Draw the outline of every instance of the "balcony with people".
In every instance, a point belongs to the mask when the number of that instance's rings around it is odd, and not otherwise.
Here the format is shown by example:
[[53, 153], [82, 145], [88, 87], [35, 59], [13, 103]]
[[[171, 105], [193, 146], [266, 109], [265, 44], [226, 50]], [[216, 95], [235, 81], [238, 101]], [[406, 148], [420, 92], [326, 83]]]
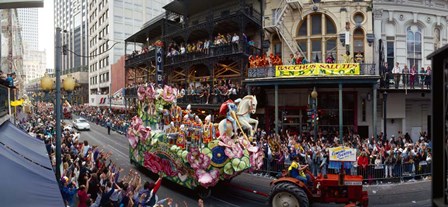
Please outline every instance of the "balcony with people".
[[[378, 77], [378, 74], [375, 70], [375, 63], [365, 63], [360, 53], [353, 56], [348, 53], [341, 55], [341, 58], [336, 57], [330, 52], [325, 59], [320, 60], [316, 57], [313, 61], [303, 57], [298, 52], [295, 55], [291, 53], [284, 64], [283, 59], [279, 54], [275, 55], [271, 53], [269, 56], [264, 55], [262, 56], [249, 56], [249, 65], [247, 78], [251, 79], [262, 78], [289, 77], [293, 78], [294, 77], [298, 78], [303, 77], [328, 77], [330, 74], [332, 78], [352, 76], [361, 76]], [[278, 73], [276, 74], [277, 65], [281, 71], [283, 69], [289, 73], [284, 75]]]
[[185, 42], [183, 40], [177, 41], [173, 41], [168, 45], [166, 53], [165, 64], [167, 66], [173, 66], [188, 62], [197, 62], [206, 59], [220, 58], [231, 55], [243, 55], [244, 59], [251, 55], [258, 55], [261, 53], [261, 49], [257, 47], [254, 38], [256, 34], [252, 33], [254, 36], [248, 36], [244, 33], [240, 34], [236, 30], [231, 30], [226, 33], [216, 32], [213, 34], [212, 38], [207, 38], [210, 36], [207, 32], [202, 30], [193, 32], [189, 39], [193, 40]]
[[396, 61], [395, 66], [391, 67], [387, 62], [380, 67], [380, 72], [381, 76], [380, 83], [380, 88], [386, 90], [398, 90], [423, 91], [427, 91], [431, 90], [431, 75], [432, 71], [431, 66], [421, 67], [419, 71], [415, 65], [409, 68], [405, 63], [402, 68], [400, 63]]

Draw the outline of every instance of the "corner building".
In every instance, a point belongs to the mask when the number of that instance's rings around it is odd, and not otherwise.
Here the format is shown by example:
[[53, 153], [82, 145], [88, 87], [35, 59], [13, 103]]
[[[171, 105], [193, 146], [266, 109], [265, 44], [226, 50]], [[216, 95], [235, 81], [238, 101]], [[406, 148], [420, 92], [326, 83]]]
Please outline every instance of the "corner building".
[[[382, 108], [386, 107], [388, 112], [386, 119], [387, 127], [387, 134], [397, 136], [397, 131], [408, 132], [414, 140], [418, 139], [418, 135], [420, 131], [429, 132], [431, 128], [431, 87], [422, 83], [422, 79], [431, 78], [425, 75], [427, 71], [428, 66], [431, 66], [431, 60], [424, 58], [439, 48], [448, 43], [448, 1], [444, 0], [422, 1], [407, 0], [401, 1], [377, 0], [373, 2], [374, 33], [375, 37], [375, 55], [374, 59], [378, 62], [387, 62], [388, 66], [387, 71], [391, 71], [398, 61], [401, 71], [406, 64], [408, 68], [415, 66], [418, 71], [419, 80], [414, 88], [409, 87], [410, 85], [408, 76], [402, 76], [398, 84], [398, 89], [392, 86], [393, 84], [388, 87], [382, 87], [381, 93], [387, 92], [387, 105], [381, 102]], [[385, 72], [379, 66], [378, 69], [383, 81], [385, 78]], [[379, 120], [384, 123], [384, 115], [381, 114]], [[421, 71], [421, 67], [425, 68], [424, 72]]]
[[[237, 86], [241, 86], [243, 80], [247, 77], [248, 59], [250, 55], [262, 55], [261, 49], [263, 32], [262, 27], [262, 6], [260, 1], [248, 0], [218, 0], [212, 1], [190, 0], [184, 1], [176, 0], [164, 6], [165, 13], [147, 22], [141, 30], [126, 39], [126, 47], [134, 50], [135, 54], [127, 53], [125, 65], [126, 71], [126, 86], [144, 84], [150, 82], [156, 82], [156, 51], [154, 43], [159, 41], [163, 42], [163, 67], [162, 83], [186, 89], [195, 87], [208, 85], [212, 87], [223, 81], [230, 81]], [[215, 110], [219, 109], [220, 104], [224, 101], [215, 96], [211, 96], [208, 104], [201, 97], [188, 94], [184, 100], [179, 100], [180, 105], [192, 104], [192, 108]], [[207, 40], [211, 41], [208, 50], [194, 51], [172, 56], [168, 55], [169, 49], [173, 45], [181, 46], [191, 44], [196, 45]], [[218, 44], [212, 42], [217, 36], [237, 35], [239, 40], [235, 43]], [[131, 104], [136, 97], [136, 91], [126, 94], [127, 100]]]
[[[301, 75], [297, 74], [285, 76], [277, 74], [274, 66], [249, 68], [248, 77], [244, 82], [259, 99], [265, 100], [262, 108], [258, 109], [260, 125], [270, 131], [278, 133], [287, 130], [294, 133], [309, 133], [313, 135], [316, 127], [316, 135], [321, 134], [327, 138], [331, 135], [337, 135], [341, 130], [345, 134], [350, 131], [359, 133], [362, 137], [367, 137], [377, 131], [376, 116], [370, 116], [377, 113], [377, 83], [380, 77], [375, 68], [375, 61], [373, 60], [374, 44], [372, 17], [372, 1], [352, 1], [330, 0], [323, 1], [285, 0], [267, 0], [265, 7], [263, 21], [263, 25], [265, 32], [265, 42], [269, 44], [268, 54], [281, 55], [283, 65], [291, 65], [290, 60], [291, 55], [305, 59], [307, 63], [318, 65], [326, 62], [327, 57], [332, 56], [334, 60], [334, 67], [343, 67], [344, 55], [348, 52], [349, 63], [359, 62], [359, 71], [355, 74], [315, 74]], [[318, 94], [316, 104], [312, 104], [314, 99], [310, 95], [314, 88]], [[313, 120], [310, 113], [315, 114], [319, 119]]]

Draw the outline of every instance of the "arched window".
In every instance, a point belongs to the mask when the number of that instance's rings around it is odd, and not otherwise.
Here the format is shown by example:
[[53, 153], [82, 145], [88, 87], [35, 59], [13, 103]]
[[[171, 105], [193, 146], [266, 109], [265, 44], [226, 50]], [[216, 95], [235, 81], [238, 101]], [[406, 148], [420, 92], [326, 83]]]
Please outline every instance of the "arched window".
[[407, 27], [407, 51], [408, 67], [410, 68], [415, 65], [416, 68], [420, 68], [421, 66], [422, 52], [422, 35], [421, 30], [418, 26], [414, 25]]
[[353, 59], [356, 60], [357, 56], [355, 55], [361, 54], [363, 58], [364, 56], [364, 46], [365, 38], [363, 30], [360, 28], [358, 28], [354, 30], [353, 36], [354, 46]]
[[309, 62], [324, 62], [326, 56], [331, 55], [337, 59], [337, 32], [336, 26], [334, 22], [329, 16], [322, 13], [312, 13], [314, 14], [307, 15], [304, 19], [300, 24], [295, 39]]

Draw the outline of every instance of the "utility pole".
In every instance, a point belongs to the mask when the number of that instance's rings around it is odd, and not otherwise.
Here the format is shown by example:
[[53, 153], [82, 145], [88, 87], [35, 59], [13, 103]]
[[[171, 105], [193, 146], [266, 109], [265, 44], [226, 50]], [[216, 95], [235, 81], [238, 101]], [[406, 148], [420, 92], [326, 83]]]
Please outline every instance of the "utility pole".
[[61, 36], [61, 28], [57, 27], [56, 29], [55, 40], [55, 65], [56, 87], [56, 102], [54, 107], [56, 111], [55, 116], [56, 114], [56, 177], [58, 181], [61, 179], [61, 170], [60, 172], [61, 164], [61, 79], [61, 63], [62, 59]]

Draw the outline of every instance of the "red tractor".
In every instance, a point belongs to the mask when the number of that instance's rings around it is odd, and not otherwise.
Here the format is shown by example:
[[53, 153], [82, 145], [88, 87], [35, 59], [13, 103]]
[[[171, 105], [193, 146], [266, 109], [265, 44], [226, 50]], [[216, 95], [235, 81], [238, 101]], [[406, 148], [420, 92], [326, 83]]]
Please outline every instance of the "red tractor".
[[304, 172], [310, 176], [310, 186], [297, 179], [286, 175], [271, 182], [271, 193], [269, 199], [270, 205], [273, 207], [303, 207], [301, 206], [309, 207], [311, 202], [324, 203], [340, 203], [351, 204], [354, 206], [368, 206], [368, 195], [367, 191], [363, 191], [363, 185], [362, 187], [363, 180], [362, 176], [345, 175], [343, 169], [340, 170], [341, 174], [328, 174], [326, 179], [321, 175], [314, 177], [308, 169]]

